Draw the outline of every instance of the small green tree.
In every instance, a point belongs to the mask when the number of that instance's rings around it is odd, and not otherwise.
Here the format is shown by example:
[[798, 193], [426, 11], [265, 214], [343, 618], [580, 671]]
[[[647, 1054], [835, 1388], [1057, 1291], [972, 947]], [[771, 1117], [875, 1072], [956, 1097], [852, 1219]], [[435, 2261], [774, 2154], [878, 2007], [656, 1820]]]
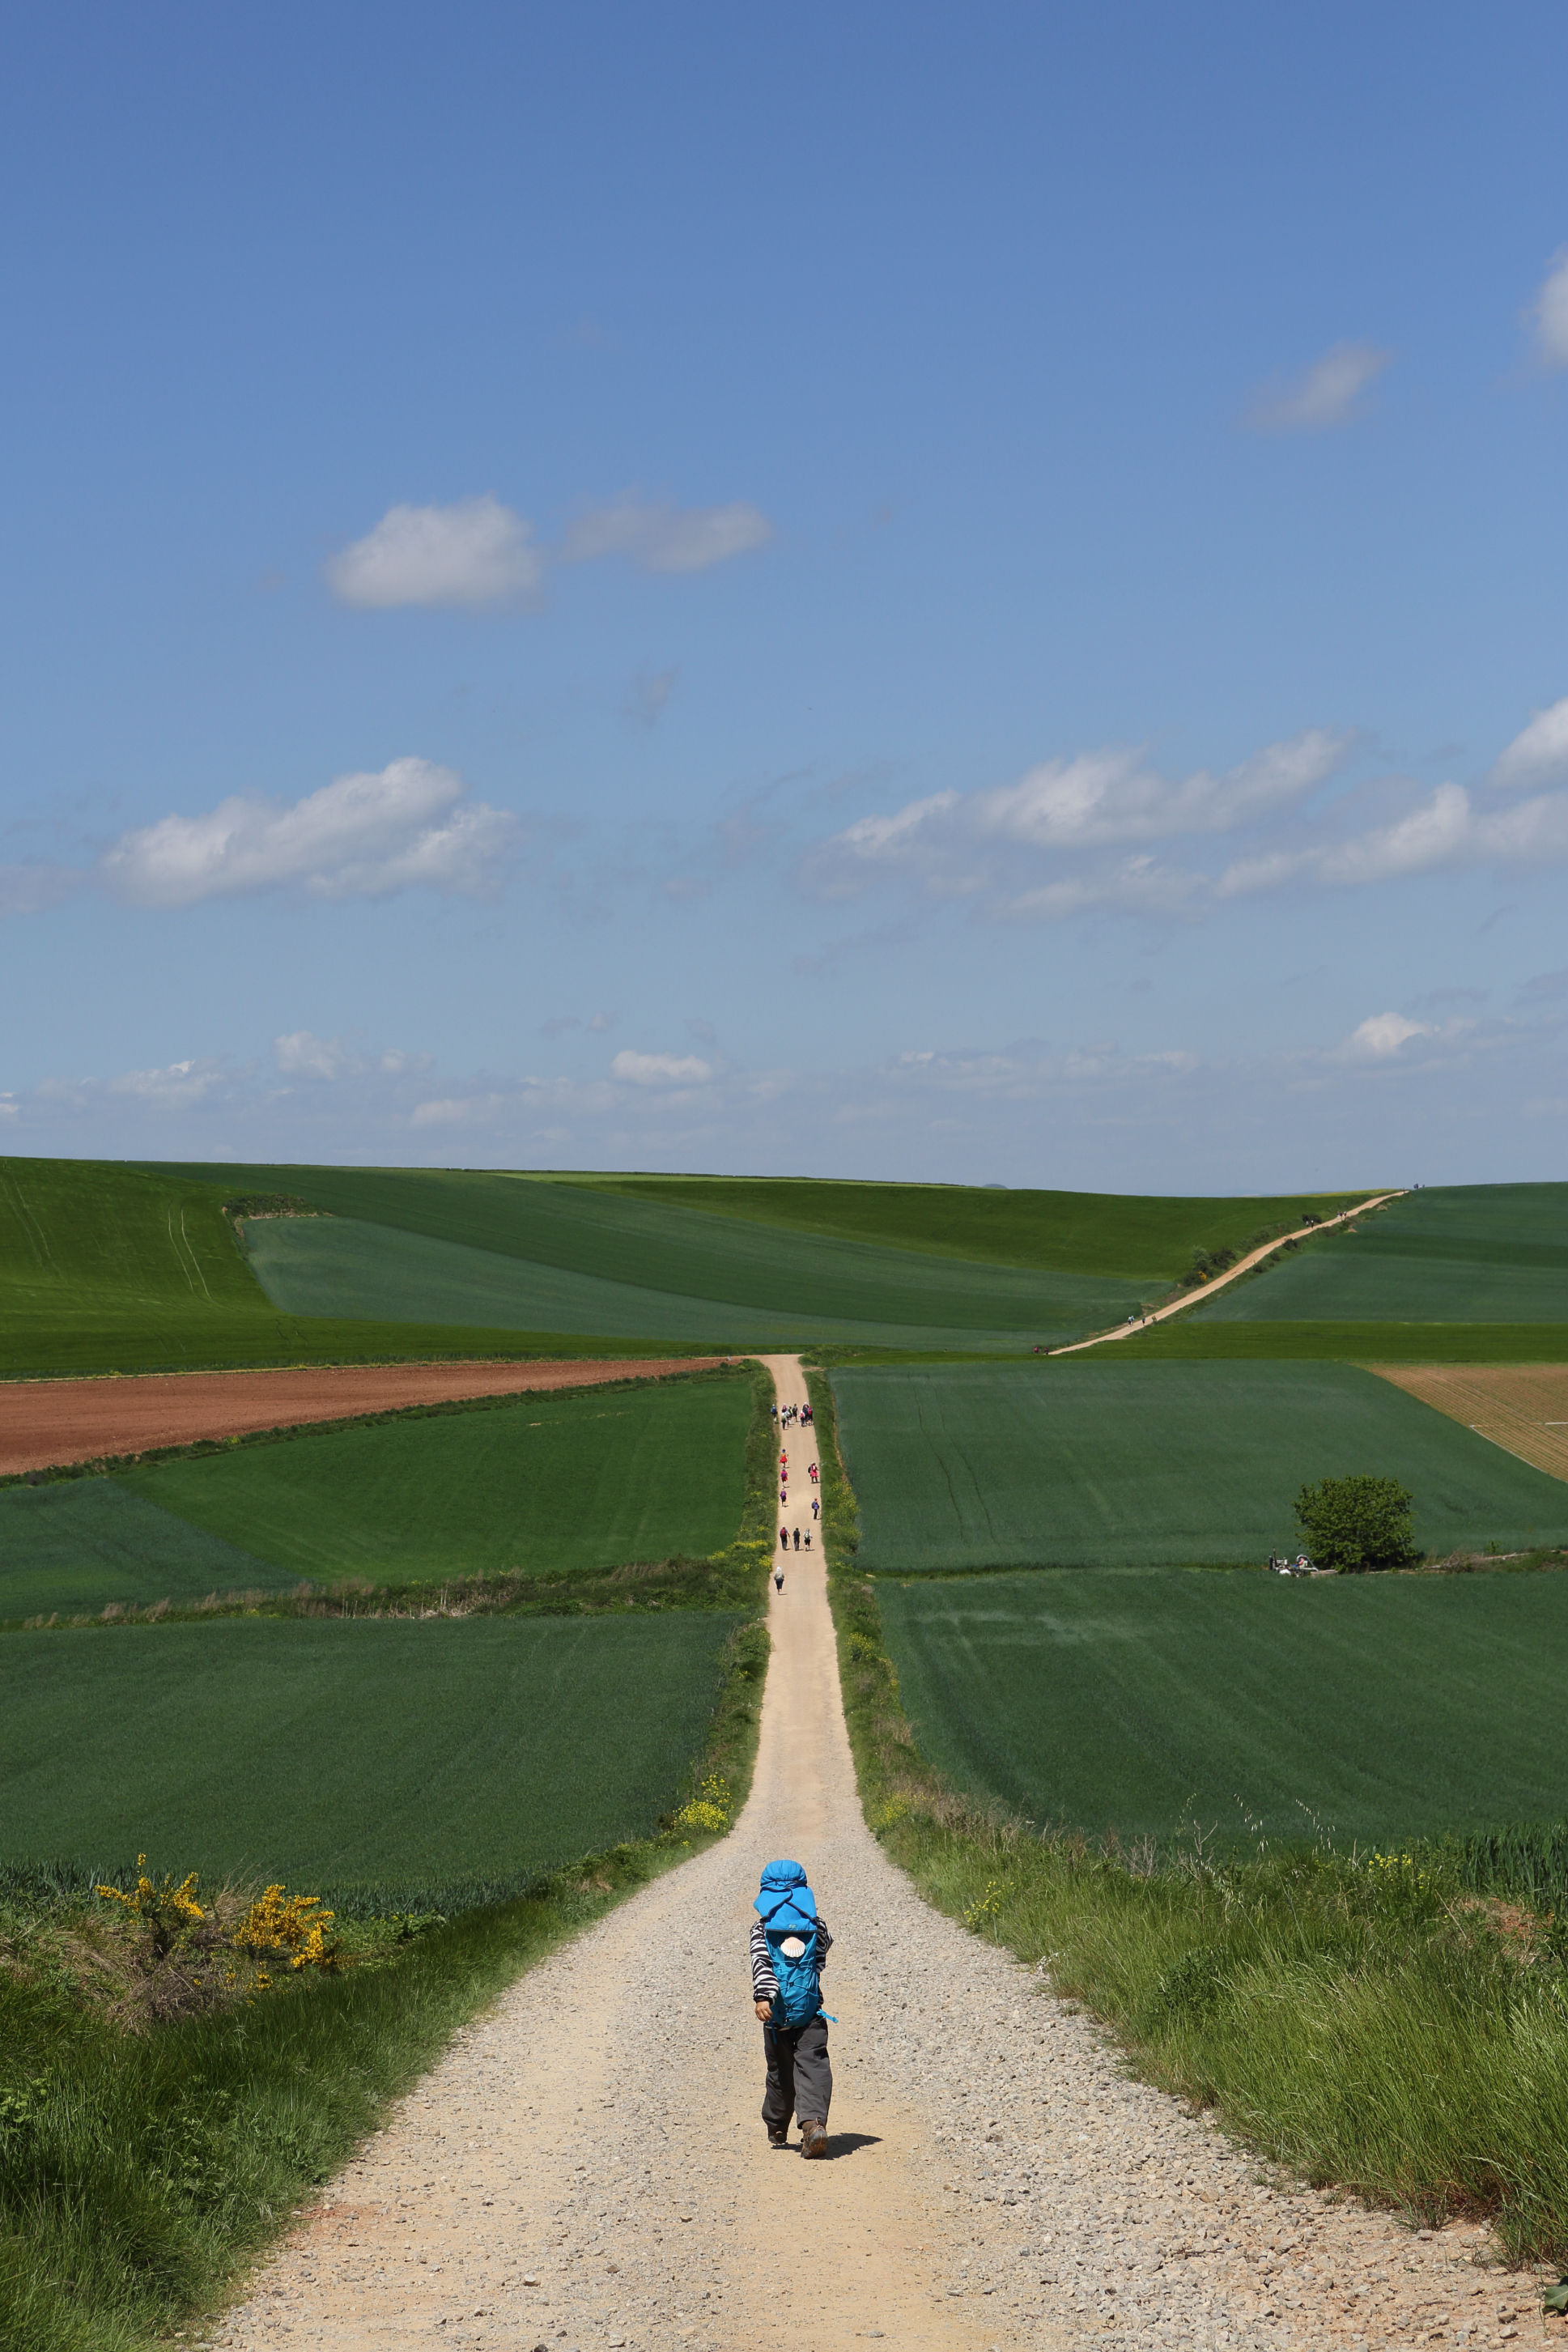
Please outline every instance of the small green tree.
[[1294, 1507], [1316, 1566], [1351, 1571], [1406, 1566], [1417, 1557], [1412, 1539], [1412, 1496], [1397, 1479], [1360, 1474], [1327, 1478], [1302, 1486]]

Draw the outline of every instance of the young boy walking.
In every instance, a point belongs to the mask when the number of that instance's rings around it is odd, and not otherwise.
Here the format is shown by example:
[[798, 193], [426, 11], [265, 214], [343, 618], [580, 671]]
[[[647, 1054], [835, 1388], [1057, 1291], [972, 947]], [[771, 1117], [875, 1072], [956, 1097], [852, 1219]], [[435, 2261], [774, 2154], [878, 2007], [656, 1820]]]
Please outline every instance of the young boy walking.
[[827, 2154], [826, 2125], [832, 2088], [826, 2020], [821, 2010], [820, 1977], [832, 1941], [800, 1864], [779, 1859], [764, 1869], [749, 1937], [754, 2011], [763, 2025], [767, 2079], [762, 2112], [770, 2147], [786, 2147], [791, 2114], [800, 2114], [802, 2157], [820, 2159]]

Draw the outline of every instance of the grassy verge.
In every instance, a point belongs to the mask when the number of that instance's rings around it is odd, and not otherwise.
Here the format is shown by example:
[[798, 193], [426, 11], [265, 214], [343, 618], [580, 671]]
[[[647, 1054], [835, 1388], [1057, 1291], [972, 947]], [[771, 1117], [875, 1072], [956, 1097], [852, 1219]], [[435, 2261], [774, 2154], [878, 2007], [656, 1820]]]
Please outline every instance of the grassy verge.
[[126, 2016], [122, 1980], [92, 1962], [106, 1909], [76, 1870], [14, 1869], [0, 1875], [0, 2339], [10, 2352], [132, 2352], [220, 2305], [238, 2273], [288, 2225], [302, 2199], [338, 2168], [462, 2026], [526, 1969], [627, 1895], [722, 1834], [746, 1796], [754, 1765], [768, 1647], [762, 1611], [772, 1524], [771, 1383], [758, 1367], [743, 1521], [735, 1541], [713, 1562], [693, 1565], [722, 1578], [725, 1604], [742, 1599], [759, 1612], [729, 1638], [716, 1708], [684, 1799], [655, 1836], [589, 1855], [524, 1887], [428, 1885], [385, 1889], [382, 1903], [360, 1889], [343, 1909], [361, 1922], [343, 1938], [351, 1964], [338, 1975], [297, 1977], [235, 2004], [168, 2021]]
[[1335, 2185], [1433, 2223], [1460, 2211], [1487, 2215], [1517, 2261], [1568, 2257], [1568, 2156], [1559, 2123], [1568, 2094], [1568, 1940], [1552, 1919], [1499, 1897], [1533, 1870], [1536, 1897], [1568, 1854], [1568, 1832], [1557, 1829], [1391, 1856], [1263, 1847], [1251, 1859], [1212, 1858], [1197, 1835], [1184, 1846], [1086, 1840], [983, 1810], [950, 1792], [918, 1751], [883, 1645], [874, 1582], [855, 1568], [856, 1513], [839, 1460], [830, 1384], [818, 1376], [811, 1385], [822, 1467], [824, 1534], [850, 1735], [867, 1821], [933, 1904], [1009, 1948], [1109, 2023], [1145, 2078], [1212, 2109], [1237, 2139], [1320, 2187]]

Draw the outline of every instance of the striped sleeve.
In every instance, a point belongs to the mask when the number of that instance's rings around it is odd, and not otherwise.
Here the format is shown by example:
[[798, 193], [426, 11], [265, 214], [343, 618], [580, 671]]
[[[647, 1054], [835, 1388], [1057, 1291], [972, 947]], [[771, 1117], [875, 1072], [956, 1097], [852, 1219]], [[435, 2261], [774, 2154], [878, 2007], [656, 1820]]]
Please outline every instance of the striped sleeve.
[[[750, 1932], [750, 1955], [753, 2000], [772, 2000], [778, 1996], [779, 1988], [768, 1953], [764, 1927], [760, 1919], [754, 1919]], [[824, 1920], [819, 1916], [816, 1935], [815, 1962], [819, 1971], [824, 1967], [833, 1941]]]

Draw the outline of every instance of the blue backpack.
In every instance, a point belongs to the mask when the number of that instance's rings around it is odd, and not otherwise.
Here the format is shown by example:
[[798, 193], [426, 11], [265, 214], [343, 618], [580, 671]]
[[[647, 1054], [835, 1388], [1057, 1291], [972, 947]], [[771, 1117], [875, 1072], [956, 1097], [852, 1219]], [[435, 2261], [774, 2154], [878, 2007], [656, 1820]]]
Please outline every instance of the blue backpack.
[[773, 2004], [773, 2023], [793, 2029], [802, 2026], [821, 2014], [820, 1975], [817, 1959], [818, 1909], [802, 1867], [792, 1861], [771, 1863], [762, 1874], [760, 1894], [753, 1906], [761, 1918], [770, 1962], [779, 1990]]

